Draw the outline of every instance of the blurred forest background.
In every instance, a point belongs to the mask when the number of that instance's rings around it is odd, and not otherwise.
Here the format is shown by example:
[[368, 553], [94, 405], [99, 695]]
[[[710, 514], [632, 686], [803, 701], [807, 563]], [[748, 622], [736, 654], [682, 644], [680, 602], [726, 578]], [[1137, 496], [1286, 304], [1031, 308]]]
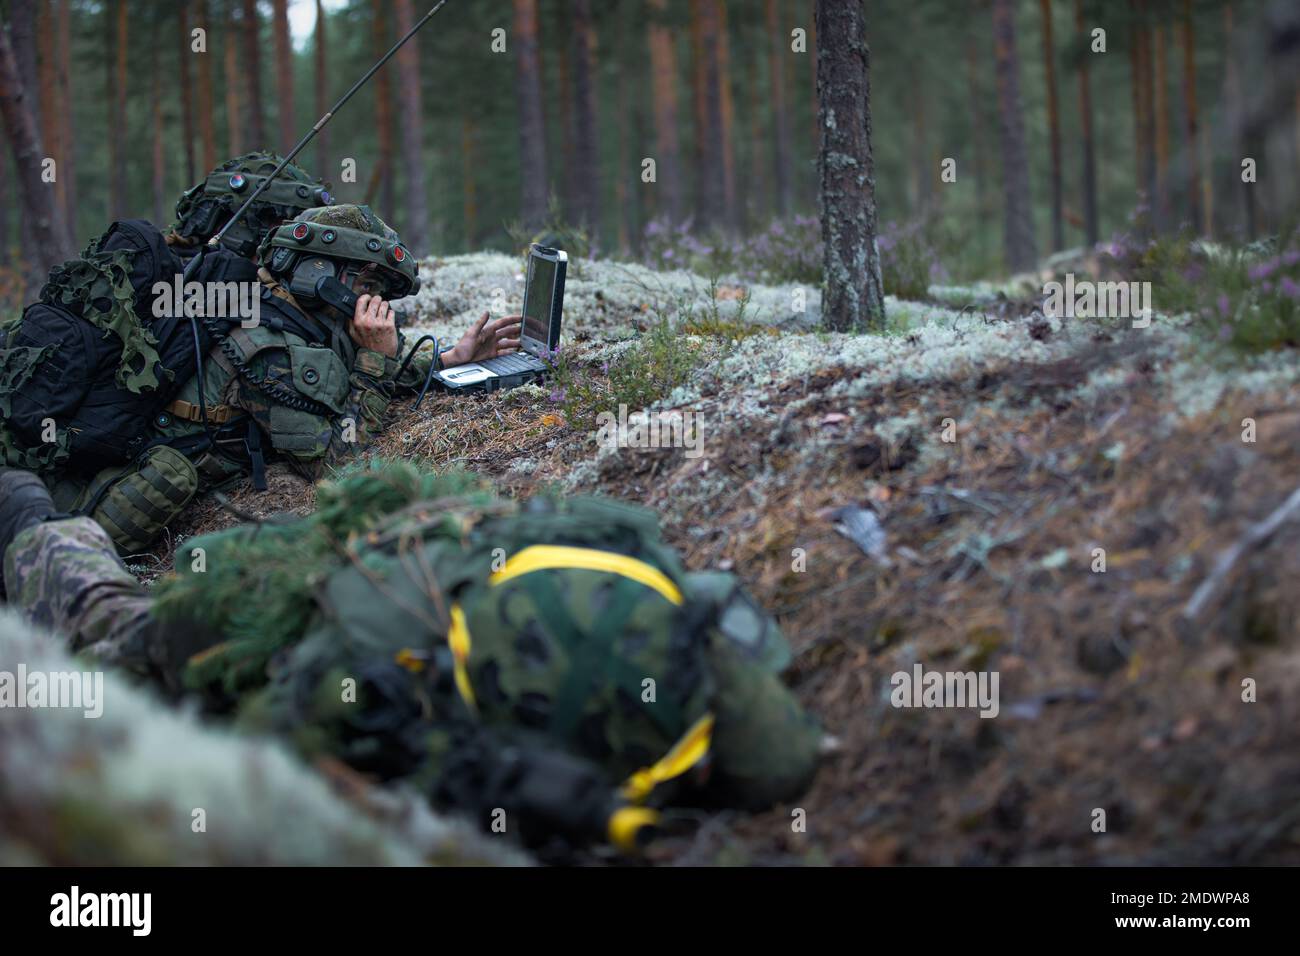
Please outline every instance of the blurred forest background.
[[[680, 263], [792, 281], [814, 281], [820, 272], [813, 0], [453, 0], [299, 158], [306, 169], [330, 182], [339, 201], [368, 201], [422, 254], [517, 248], [519, 235], [563, 223], [590, 237], [593, 252], [666, 266]], [[1239, 0], [873, 0], [866, 9], [871, 58], [871, 121], [883, 256], [903, 247], [935, 281], [959, 281], [1025, 269], [1048, 254], [1136, 229], [1247, 239], [1276, 231], [1296, 209], [1300, 143], [1300, 89], [1279, 65], [1296, 62], [1284, 4]], [[228, 157], [262, 146], [283, 152], [429, 5], [410, 0], [0, 0], [26, 99], [47, 156], [57, 159], [57, 200], [66, 220], [64, 252], [78, 251], [113, 218], [143, 216], [167, 224], [179, 194]], [[0, 158], [0, 252], [11, 274], [31, 262], [12, 151], [7, 143]], [[1257, 184], [1242, 186], [1242, 157], [1255, 160]], [[191, 52], [195, 28], [206, 29], [206, 53]], [[646, 157], [656, 159], [656, 183], [641, 181]], [[955, 182], [943, 181], [944, 159], [955, 159]], [[343, 176], [346, 159], [355, 160], [355, 183]]]

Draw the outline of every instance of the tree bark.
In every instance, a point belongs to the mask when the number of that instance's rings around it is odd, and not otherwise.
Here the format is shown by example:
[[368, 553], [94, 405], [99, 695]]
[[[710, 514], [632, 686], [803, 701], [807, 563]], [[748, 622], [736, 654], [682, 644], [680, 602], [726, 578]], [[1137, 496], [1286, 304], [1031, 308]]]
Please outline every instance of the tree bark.
[[465, 247], [469, 251], [476, 247], [478, 227], [478, 207], [476, 175], [476, 123], [467, 112], [462, 116], [461, 127], [461, 137], [463, 210], [462, 215], [464, 231]]
[[993, 0], [992, 7], [999, 110], [999, 135], [1001, 147], [1005, 217], [1004, 243], [1007, 266], [1014, 272], [1032, 270], [1036, 264], [1036, 259], [1029, 177], [1029, 166], [1025, 137], [1015, 33], [1013, 0]]
[[1167, 41], [1168, 31], [1157, 25], [1153, 30], [1152, 41], [1154, 49], [1154, 95], [1153, 99], [1155, 142], [1155, 178], [1156, 188], [1155, 207], [1157, 221], [1162, 229], [1169, 226], [1169, 125], [1167, 85]]
[[250, 150], [262, 150], [268, 148], [264, 117], [264, 104], [261, 84], [260, 35], [260, 21], [256, 0], [243, 0], [243, 11], [242, 20], [244, 44], [244, 60], [240, 66], [247, 80], [247, 137]]
[[223, 34], [223, 60], [228, 140], [228, 154], [233, 157], [243, 154], [243, 125], [240, 110], [239, 87], [241, 83], [239, 72], [237, 45], [239, 41], [237, 25], [234, 20], [229, 20]]
[[[1094, 122], [1090, 83], [1090, 70], [1087, 59], [1091, 56], [1091, 48], [1085, 39], [1085, 47], [1079, 70], [1079, 102], [1082, 154], [1081, 187], [1082, 191], [1086, 242], [1090, 248], [1099, 241], [1100, 229], [1097, 190], [1096, 154], [1093, 130]], [[1075, 0], [1075, 21], [1076, 31], [1082, 39], [1088, 36], [1084, 26], [1083, 11], [1083, 0]]]
[[521, 184], [521, 220], [530, 234], [540, 228], [545, 221], [547, 210], [548, 177], [541, 73], [538, 55], [538, 25], [537, 0], [514, 0], [514, 38], [516, 61], [516, 97], [519, 121]]
[[[198, 11], [198, 25], [204, 29], [206, 41], [205, 52], [197, 55], [199, 129], [201, 145], [201, 158], [202, 172], [205, 174], [216, 166], [216, 154], [211, 56], [213, 40], [207, 0], [199, 0]], [[192, 51], [192, 40], [187, 39], [186, 52]]]
[[788, 110], [786, 103], [785, 63], [789, 32], [780, 20], [778, 0], [765, 0], [765, 23], [769, 41], [769, 69], [775, 189], [774, 193], [776, 213], [780, 216], [787, 215], [791, 207], [791, 147]]
[[[392, 215], [395, 209], [394, 194], [393, 158], [395, 147], [394, 141], [390, 67], [385, 66], [374, 77], [376, 101], [376, 113], [377, 137], [379, 146], [378, 159], [365, 194], [365, 202], [371, 203], [378, 189], [380, 198], [379, 204], [385, 215]], [[388, 4], [387, 0], [372, 0], [372, 54], [377, 58], [386, 53], [389, 47], [389, 34], [386, 11]]]
[[39, 58], [39, 108], [38, 123], [46, 155], [56, 161], [56, 180], [54, 187], [56, 202], [59, 206], [61, 215], [67, 215], [62, 203], [62, 189], [61, 184], [65, 170], [66, 153], [61, 144], [62, 124], [60, 120], [57, 93], [55, 54], [55, 17], [57, 12], [52, 1], [41, 5], [37, 20], [37, 39]]
[[126, 0], [116, 0], [113, 11], [116, 27], [115, 55], [110, 62], [112, 89], [112, 120], [110, 132], [111, 176], [109, 189], [109, 217], [113, 220], [125, 219], [128, 208], [128, 180], [126, 160], [127, 115], [126, 106], [128, 49], [128, 12]]
[[185, 162], [185, 182], [187, 188], [195, 182], [195, 160], [193, 144], [194, 134], [190, 64], [190, 42], [189, 9], [188, 4], [182, 0], [178, 9], [179, 39], [178, 53], [180, 81], [179, 85], [183, 143]]
[[559, 137], [561, 145], [562, 162], [558, 173], [560, 198], [565, 219], [571, 220], [579, 215], [580, 199], [578, 194], [580, 189], [576, 174], [577, 163], [576, 154], [577, 135], [575, 121], [572, 58], [572, 44], [567, 40], [573, 35], [572, 8], [568, 2], [555, 3], [552, 8], [555, 12], [553, 24], [560, 39], [557, 45], [557, 89], [555, 98], [559, 108]]
[[[423, 153], [423, 119], [421, 99], [419, 56], [417, 37], [411, 39], [397, 54], [400, 82], [402, 152], [406, 175], [406, 191], [402, 202], [406, 211], [402, 237], [408, 248], [419, 256], [428, 252], [428, 210]], [[398, 33], [404, 34], [414, 25], [411, 0], [395, 0]]]
[[818, 66], [820, 199], [824, 262], [822, 312], [825, 325], [832, 330], [883, 329], [885, 324], [884, 292], [876, 243], [876, 215], [874, 168], [871, 145], [870, 87], [869, 82], [870, 54], [866, 40], [862, 4], [840, 0], [816, 0]]
[[[1230, 132], [1233, 155], [1232, 176], [1240, 181], [1240, 161], [1250, 153], [1246, 135], [1246, 118], [1242, 89], [1234, 45], [1234, 11], [1231, 3], [1226, 3], [1223, 10], [1224, 20], [1225, 97], [1229, 116], [1226, 124]], [[1257, 233], [1257, 215], [1254, 191], [1255, 185], [1242, 180], [1241, 184], [1243, 204], [1245, 237], [1249, 240], [1254, 240]]]
[[1053, 39], [1053, 24], [1051, 0], [1040, 0], [1048, 107], [1048, 114], [1051, 166], [1052, 252], [1064, 248], [1063, 194], [1059, 113], [1055, 66], [1055, 49]]
[[578, 217], [594, 246], [601, 227], [600, 170], [596, 124], [597, 120], [596, 89], [594, 74], [595, 35], [590, 0], [573, 0], [574, 27], [573, 31], [574, 47], [573, 63], [576, 129], [576, 171], [578, 186]]
[[30, 96], [19, 78], [17, 60], [7, 32], [0, 28], [0, 118], [13, 155], [14, 172], [25, 222], [31, 235], [28, 259], [34, 270], [42, 275], [74, 254], [68, 238], [68, 230], [59, 213], [54, 184], [42, 182], [42, 162], [45, 152], [30, 103]]
[[164, 155], [160, 50], [160, 21], [155, 19], [151, 27], [150, 57], [151, 67], [151, 175], [152, 221], [156, 224], [163, 225], [167, 198], [165, 184], [166, 179]]
[[[15, 58], [18, 79], [30, 100], [29, 109], [36, 110], [35, 99], [39, 85], [39, 75], [37, 59], [37, 5], [34, 0], [11, 0], [9, 7], [8, 27]], [[33, 119], [39, 123], [39, 117], [33, 112]]]
[[726, 213], [722, 102], [719, 57], [719, 18], [716, 0], [692, 0], [693, 31], [696, 51], [697, 194], [697, 224], [703, 231], [723, 225]]
[[60, 166], [60, 189], [61, 205], [69, 233], [69, 241], [74, 250], [78, 244], [74, 112], [71, 80], [70, 15], [71, 0], [60, 0], [58, 7], [57, 42], [58, 79], [61, 129], [60, 140], [64, 158]]
[[1188, 192], [1189, 214], [1192, 229], [1210, 233], [1208, 219], [1202, 219], [1203, 207], [1200, 196], [1201, 184], [1200, 138], [1196, 88], [1195, 47], [1191, 0], [1184, 0], [1182, 30], [1183, 48], [1185, 124], [1188, 164]]
[[299, 138], [295, 114], [294, 101], [293, 64], [294, 60], [288, 21], [288, 0], [273, 0], [273, 39], [276, 64], [276, 94], [278, 98], [277, 112], [279, 131], [278, 153], [285, 156]]
[[677, 72], [674, 38], [662, 19], [666, 12], [666, 0], [650, 0], [651, 13], [648, 31], [653, 94], [656, 149], [656, 182], [664, 197], [664, 209], [672, 223], [680, 221], [683, 213], [682, 174], [678, 127], [677, 90]]
[[[980, 79], [979, 60], [979, 43], [973, 34], [968, 39], [965, 53], [968, 93], [970, 98], [971, 134], [976, 192], [976, 204], [977, 216], [982, 220], [988, 207], [987, 116], [986, 99]], [[984, 231], [980, 230], [977, 234], [982, 246]]]
[[740, 218], [736, 194], [734, 136], [735, 127], [733, 94], [731, 89], [730, 44], [725, 0], [714, 0], [718, 18], [717, 51], [723, 170], [723, 198], [724, 220], [727, 228], [734, 233], [739, 230]]
[[[316, 19], [314, 41], [314, 88], [315, 110], [317, 118], [322, 117], [329, 108], [327, 84], [328, 43], [326, 16], [322, 0], [316, 0]], [[327, 125], [316, 135], [317, 174], [328, 180], [332, 166], [330, 159], [329, 128]]]

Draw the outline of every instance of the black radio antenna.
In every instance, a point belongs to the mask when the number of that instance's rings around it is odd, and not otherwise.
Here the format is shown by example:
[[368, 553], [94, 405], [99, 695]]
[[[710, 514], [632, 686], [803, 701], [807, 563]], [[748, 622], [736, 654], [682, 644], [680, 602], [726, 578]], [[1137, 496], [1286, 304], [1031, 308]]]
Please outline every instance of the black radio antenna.
[[[188, 282], [196, 272], [207, 250], [217, 248], [227, 232], [284, 169], [331, 120], [352, 97], [381, 68], [444, 6], [447, 0], [439, 0], [432, 8], [412, 26], [410, 30], [360, 78], [353, 85], [332, 108], [322, 115], [303, 137], [280, 162], [269, 176], [265, 177], [217, 233], [210, 238], [187, 263], [183, 272], [183, 282]], [[199, 400], [202, 422], [210, 440], [212, 435], [207, 415], [202, 368], [203, 357], [197, 319], [191, 315], [190, 320], [194, 339], [196, 368]]]

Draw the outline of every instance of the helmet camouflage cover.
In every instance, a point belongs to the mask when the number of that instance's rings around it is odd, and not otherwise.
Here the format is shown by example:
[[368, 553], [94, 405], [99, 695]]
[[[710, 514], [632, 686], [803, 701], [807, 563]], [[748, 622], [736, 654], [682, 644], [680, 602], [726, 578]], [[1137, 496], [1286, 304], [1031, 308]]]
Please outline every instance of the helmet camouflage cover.
[[259, 262], [276, 276], [290, 275], [303, 264], [325, 265], [320, 260], [329, 260], [335, 270], [340, 262], [361, 266], [370, 263], [379, 267], [388, 284], [388, 298], [399, 298], [417, 292], [420, 287], [417, 262], [396, 233], [366, 205], [341, 204], [306, 210], [266, 236], [259, 252]]
[[[210, 172], [206, 178], [183, 194], [176, 206], [177, 221], [172, 228], [173, 234], [196, 244], [205, 242], [221, 228], [245, 200], [275, 170], [282, 158], [271, 152], [261, 151], [251, 153], [229, 160]], [[222, 243], [239, 255], [252, 257], [270, 230], [306, 209], [330, 205], [333, 201], [327, 185], [295, 164], [289, 163], [246, 212], [243, 222], [231, 227]]]

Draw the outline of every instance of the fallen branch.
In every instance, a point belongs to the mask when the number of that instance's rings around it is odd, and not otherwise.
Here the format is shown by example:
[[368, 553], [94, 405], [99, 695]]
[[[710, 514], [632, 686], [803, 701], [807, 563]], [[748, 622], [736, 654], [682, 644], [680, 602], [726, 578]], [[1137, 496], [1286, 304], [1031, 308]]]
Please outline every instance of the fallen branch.
[[1196, 590], [1182, 612], [1183, 621], [1190, 622], [1196, 621], [1206, 609], [1216, 603], [1226, 583], [1240, 559], [1252, 548], [1261, 544], [1274, 534], [1277, 529], [1300, 510], [1300, 488], [1296, 488], [1286, 500], [1266, 518], [1250, 526], [1235, 543], [1220, 553], [1210, 574]]

